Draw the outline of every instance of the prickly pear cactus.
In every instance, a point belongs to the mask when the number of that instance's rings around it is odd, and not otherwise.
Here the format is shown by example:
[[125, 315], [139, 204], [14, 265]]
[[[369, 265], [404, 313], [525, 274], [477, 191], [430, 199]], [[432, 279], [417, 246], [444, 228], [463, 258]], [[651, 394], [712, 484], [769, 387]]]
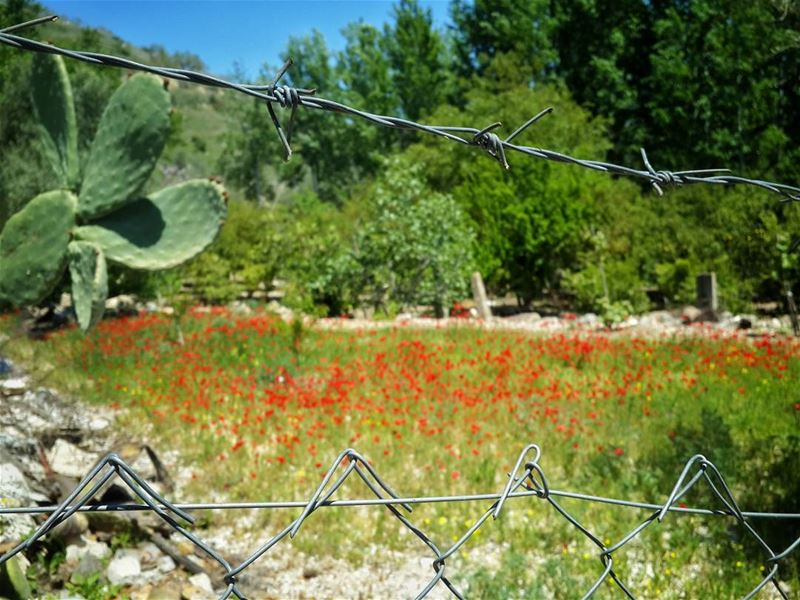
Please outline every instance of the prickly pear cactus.
[[42, 194], [32, 200], [19, 212], [9, 219], [0, 235], [0, 296], [10, 303], [16, 305], [34, 304], [52, 291], [60, 279], [66, 265], [66, 254], [75, 222], [76, 198], [71, 192], [62, 189]]
[[225, 203], [219, 201], [223, 192], [221, 186], [210, 181], [196, 180], [169, 187], [125, 206], [121, 209], [88, 225], [75, 229], [75, 235], [80, 239], [92, 242], [103, 248], [108, 259], [137, 269], [150, 270], [166, 269], [182, 263], [194, 256], [214, 240], [225, 218]]
[[32, 97], [35, 113], [41, 128], [41, 138], [46, 156], [58, 178], [61, 187], [69, 188], [77, 185], [79, 168], [77, 142], [77, 132], [72, 90], [66, 69], [63, 62], [48, 55], [36, 54], [33, 58], [33, 84]]
[[87, 330], [102, 318], [108, 293], [108, 283], [105, 257], [100, 247], [95, 244], [86, 242], [74, 241], [69, 244], [68, 249], [69, 267], [72, 284], [72, 300], [78, 322], [82, 329]]
[[170, 98], [160, 79], [153, 75], [136, 74], [113, 94], [102, 116], [98, 130], [90, 151], [79, 196], [78, 215], [82, 220], [91, 220], [110, 213], [136, 198], [148, 179], [163, 149], [169, 133]]
[[54, 55], [37, 55], [34, 65], [35, 76], [32, 95], [46, 153], [57, 176], [60, 189], [37, 196], [8, 221], [0, 235], [0, 303], [18, 306], [40, 302], [55, 288], [69, 264], [74, 306], [79, 325], [86, 331], [101, 318], [108, 290], [106, 259], [138, 269], [158, 270], [176, 266], [204, 250], [215, 238], [227, 215], [224, 188], [207, 180], [189, 181], [145, 196], [141, 193], [162, 151], [169, 132], [170, 98], [160, 78], [140, 73], [129, 78], [113, 95], [103, 114], [81, 180], [78, 167], [76, 122], [71, 87], [62, 58]]

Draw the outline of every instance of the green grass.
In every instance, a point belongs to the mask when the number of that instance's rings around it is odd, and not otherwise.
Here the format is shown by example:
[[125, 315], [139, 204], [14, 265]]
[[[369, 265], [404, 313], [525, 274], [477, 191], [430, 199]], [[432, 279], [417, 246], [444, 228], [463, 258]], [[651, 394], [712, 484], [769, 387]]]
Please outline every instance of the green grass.
[[[608, 334], [539, 336], [525, 333], [464, 328], [418, 330], [402, 327], [355, 331], [293, 328], [266, 314], [238, 318], [218, 309], [212, 313], [191, 312], [180, 322], [186, 343], [179, 347], [172, 320], [151, 316], [106, 321], [86, 339], [69, 330], [38, 343], [15, 337], [3, 351], [26, 362], [51, 365], [48, 383], [79, 394], [88, 402], [120, 407], [119, 426], [149, 437], [159, 449], [177, 447], [197, 478], [187, 493], [202, 501], [212, 488], [230, 499], [307, 499], [342, 448], [353, 447], [363, 454], [398, 493], [409, 496], [498, 492], [522, 447], [533, 442], [542, 448], [541, 466], [552, 488], [663, 504], [686, 460], [701, 452], [719, 467], [743, 510], [798, 512], [800, 453], [796, 391], [800, 364], [800, 345], [791, 340], [696, 337], [645, 339]], [[598, 549], [541, 499], [511, 500], [497, 521], [488, 521], [452, 560], [451, 576], [474, 597], [575, 597], [587, 590], [602, 571]], [[764, 555], [733, 519], [672, 514], [614, 554], [616, 571], [639, 597], [742, 597], [760, 581]], [[425, 552], [424, 546], [381, 509], [322, 509], [310, 518], [292, 544], [310, 554], [344, 556], [357, 563], [368, 545]], [[410, 518], [444, 550], [489, 507], [485, 502], [417, 506]], [[558, 502], [607, 545], [619, 540], [649, 514], [645, 511], [565, 499]], [[797, 523], [756, 520], [753, 525], [778, 552], [800, 534]], [[256, 525], [261, 539], [287, 525], [298, 511], [261, 512]], [[690, 506], [721, 507], [702, 482], [682, 500]], [[362, 483], [350, 479], [335, 498], [370, 496]], [[781, 565], [781, 578], [797, 590], [797, 560], [792, 558]], [[619, 597], [619, 590], [603, 583], [597, 597]]]

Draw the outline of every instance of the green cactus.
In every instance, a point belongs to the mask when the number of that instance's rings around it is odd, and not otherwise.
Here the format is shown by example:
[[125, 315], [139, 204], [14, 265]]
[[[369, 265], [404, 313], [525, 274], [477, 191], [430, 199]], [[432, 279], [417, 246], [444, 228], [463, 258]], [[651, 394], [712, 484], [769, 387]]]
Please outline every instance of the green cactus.
[[104, 112], [91, 148], [79, 196], [78, 215], [81, 220], [90, 220], [109, 214], [137, 197], [150, 175], [162, 151], [169, 133], [170, 98], [160, 79], [153, 75], [137, 74], [132, 77], [113, 94]]
[[72, 300], [78, 322], [82, 330], [87, 330], [102, 318], [108, 293], [108, 283], [105, 257], [101, 249], [98, 245], [86, 242], [75, 241], [70, 243], [68, 247], [69, 267], [72, 284]]
[[197, 255], [215, 239], [227, 213], [223, 187], [204, 179], [186, 182], [143, 197], [142, 192], [168, 137], [170, 98], [159, 77], [137, 73], [114, 93], [103, 115], [87, 161], [81, 186], [78, 168], [75, 116], [70, 83], [61, 56], [38, 54], [34, 69], [33, 97], [47, 155], [58, 176], [61, 189], [37, 196], [8, 221], [0, 235], [0, 302], [18, 306], [38, 303], [55, 288], [69, 262], [75, 312], [81, 328], [87, 330], [101, 317], [108, 290], [105, 259], [140, 269], [156, 270], [175, 266]]
[[24, 208], [9, 219], [0, 235], [0, 296], [11, 304], [20, 305], [36, 303], [52, 291], [60, 279], [66, 265], [66, 253], [75, 223], [76, 198], [70, 191], [57, 190], [42, 194], [29, 202]]
[[26, 570], [20, 557], [16, 555], [0, 566], [0, 597], [7, 597], [11, 600], [27, 600], [33, 597], [31, 588], [26, 577]]
[[77, 238], [94, 243], [103, 248], [108, 259], [137, 269], [148, 270], [159, 270], [169, 268], [182, 263], [194, 256], [213, 241], [225, 218], [226, 206], [220, 199], [222, 195], [222, 187], [210, 181], [196, 180], [169, 187], [127, 205], [108, 216], [95, 221], [90, 225], [76, 228], [74, 233]]
[[79, 171], [77, 141], [77, 131], [72, 91], [69, 79], [63, 61], [55, 60], [50, 55], [38, 54], [33, 57], [32, 74], [33, 87], [32, 97], [35, 113], [42, 129], [41, 134], [45, 154], [58, 177], [61, 187], [70, 188], [77, 185]]

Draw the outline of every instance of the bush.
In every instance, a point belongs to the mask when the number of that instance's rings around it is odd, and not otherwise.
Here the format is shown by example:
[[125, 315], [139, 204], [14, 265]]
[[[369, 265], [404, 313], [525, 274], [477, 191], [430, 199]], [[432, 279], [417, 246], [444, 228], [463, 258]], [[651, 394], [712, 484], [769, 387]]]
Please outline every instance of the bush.
[[422, 304], [433, 306], [437, 316], [444, 316], [446, 309], [465, 293], [473, 259], [474, 235], [464, 214], [451, 196], [431, 191], [425, 184], [421, 174], [421, 167], [399, 158], [387, 160], [385, 173], [379, 180], [370, 199], [364, 221], [355, 236], [347, 268], [357, 269], [353, 274], [360, 295], [366, 294], [375, 307], [384, 309], [392, 303], [405, 307]]
[[275, 210], [260, 208], [252, 203], [241, 201], [230, 201], [228, 209], [228, 218], [218, 239], [204, 252], [181, 269], [182, 277], [193, 282], [195, 293], [205, 301], [213, 303], [227, 302], [235, 299], [242, 291], [255, 289], [262, 283], [270, 284], [277, 274], [281, 259], [281, 231]]

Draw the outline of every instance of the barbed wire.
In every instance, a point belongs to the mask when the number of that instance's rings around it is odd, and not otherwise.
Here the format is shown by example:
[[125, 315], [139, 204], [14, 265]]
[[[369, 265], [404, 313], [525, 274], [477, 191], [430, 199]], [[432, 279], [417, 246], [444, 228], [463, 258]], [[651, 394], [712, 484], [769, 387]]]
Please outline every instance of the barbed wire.
[[[446, 561], [460, 550], [475, 533], [489, 521], [499, 518], [508, 500], [536, 498], [547, 503], [562, 517], [597, 547], [602, 570], [582, 598], [589, 599], [605, 581], [611, 580], [628, 598], [635, 598], [632, 592], [614, 568], [614, 555], [654, 523], [661, 523], [669, 513], [733, 518], [763, 551], [765, 575], [744, 598], [753, 598], [771, 583], [781, 598], [788, 599], [787, 592], [777, 580], [780, 564], [800, 546], [800, 537], [780, 552], [774, 551], [752, 525], [754, 519], [800, 520], [800, 513], [745, 512], [741, 510], [725, 480], [715, 465], [701, 455], [694, 456], [687, 462], [664, 503], [656, 504], [590, 495], [551, 488], [540, 462], [541, 452], [537, 445], [531, 443], [521, 451], [501, 493], [403, 498], [379, 474], [370, 462], [354, 449], [346, 449], [335, 458], [319, 485], [307, 501], [178, 504], [170, 502], [115, 453], [107, 455], [94, 466], [71, 493], [57, 506], [0, 507], [0, 515], [29, 514], [50, 515], [31, 535], [0, 557], [0, 566], [19, 553], [30, 549], [37, 541], [78, 512], [148, 511], [154, 513], [223, 570], [224, 589], [219, 596], [220, 600], [231, 597], [246, 598], [238, 580], [241, 574], [285, 538], [293, 538], [314, 512], [321, 508], [382, 506], [431, 550], [433, 575], [416, 596], [416, 600], [424, 599], [440, 582], [458, 599], [465, 598], [446, 573]], [[188, 510], [273, 509], [302, 508], [300, 515], [264, 543], [240, 564], [235, 567], [209, 544], [186, 527], [195, 522]], [[409, 517], [415, 504], [475, 502], [493, 500], [486, 509], [450, 547], [442, 549]], [[555, 498], [565, 498], [652, 511], [649, 515], [615, 543], [605, 543], [562, 506]], [[94, 498], [117, 478], [143, 503], [97, 503]], [[717, 507], [688, 507], [675, 505], [702, 480], [721, 505]], [[376, 498], [332, 500], [332, 496], [353, 476], [362, 481]]]
[[[299, 107], [343, 114], [362, 119], [377, 125], [396, 129], [411, 130], [444, 138], [452, 142], [482, 149], [505, 168], [509, 168], [507, 152], [515, 152], [548, 161], [570, 164], [596, 171], [647, 180], [659, 195], [663, 195], [663, 188], [689, 184], [740, 185], [754, 186], [782, 196], [782, 201], [800, 201], [800, 187], [733, 175], [725, 168], [684, 170], [680, 171], [656, 170], [649, 161], [645, 149], [641, 149], [644, 170], [601, 161], [580, 159], [552, 150], [532, 146], [513, 144], [513, 140], [542, 117], [553, 111], [548, 107], [530, 119], [503, 139], [494, 131], [502, 125], [498, 121], [483, 128], [429, 125], [394, 116], [371, 113], [316, 95], [316, 90], [278, 84], [292, 63], [291, 58], [281, 67], [272, 83], [265, 85], [252, 85], [235, 83], [207, 74], [184, 69], [147, 65], [125, 58], [99, 53], [70, 50], [16, 35], [13, 32], [56, 20], [57, 16], [49, 15], [23, 23], [0, 29], [0, 43], [28, 51], [56, 54], [92, 64], [123, 68], [151, 73], [170, 79], [213, 87], [227, 88], [264, 101], [284, 150], [284, 157], [287, 161], [292, 155], [291, 142], [292, 130], [296, 112]], [[272, 105], [291, 110], [288, 126], [284, 129]]]

